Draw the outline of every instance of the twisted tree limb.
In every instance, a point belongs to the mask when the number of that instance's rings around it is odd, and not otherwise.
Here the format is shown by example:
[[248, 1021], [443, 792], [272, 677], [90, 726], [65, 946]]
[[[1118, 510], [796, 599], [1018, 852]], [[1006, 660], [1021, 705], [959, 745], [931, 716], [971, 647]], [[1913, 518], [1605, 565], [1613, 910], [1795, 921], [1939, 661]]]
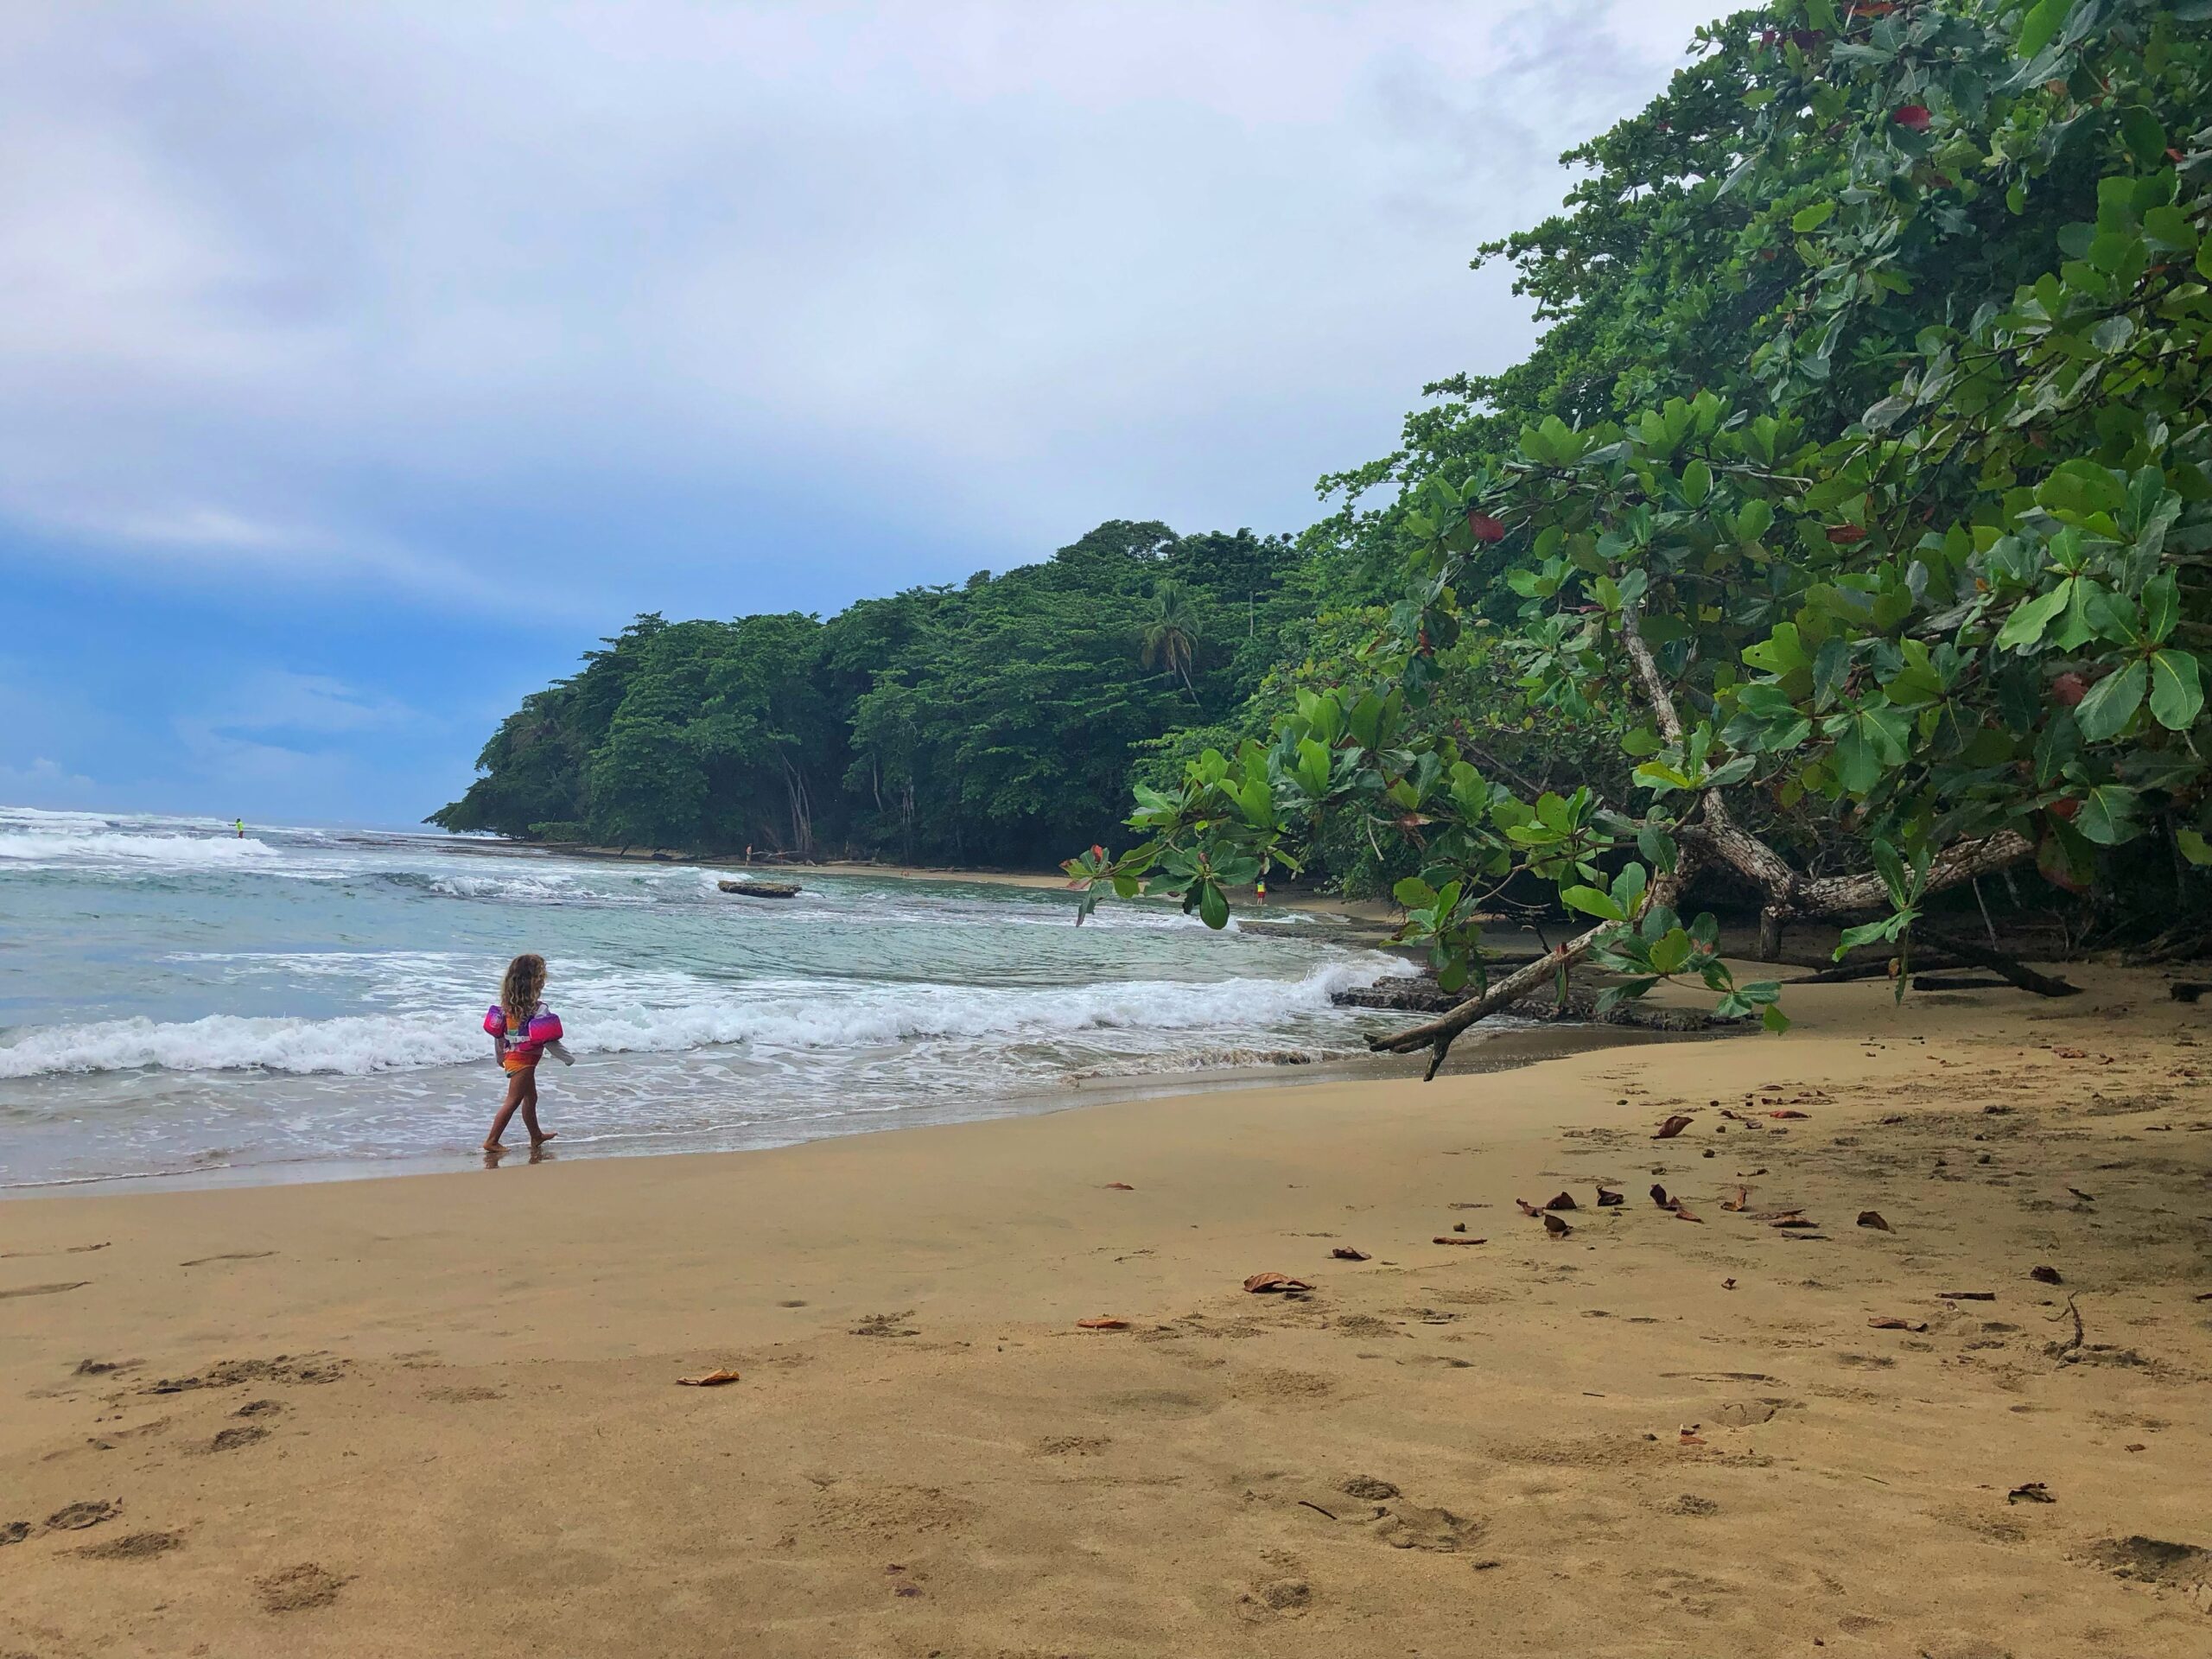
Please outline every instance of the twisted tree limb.
[[[1833, 917], [1886, 910], [1890, 898], [1878, 874], [1870, 871], [1850, 876], [1812, 877], [1801, 873], [1764, 842], [1736, 824], [1718, 790], [1705, 793], [1697, 821], [1683, 825], [1683, 835], [1698, 842], [1709, 860], [1734, 870], [1763, 893], [1762, 940], [1773, 923], [1792, 917]], [[1933, 857], [1923, 892], [1930, 894], [2005, 868], [2034, 855], [2034, 843], [2019, 832], [2008, 829], [1948, 847]], [[1640, 638], [1633, 609], [1624, 616], [1621, 639], [1639, 688], [1669, 742], [1681, 743], [1684, 731], [1671, 694], [1648, 645]]]
[[[1770, 960], [1778, 954], [1780, 923], [1792, 917], [1828, 917], [1886, 909], [1889, 897], [1877, 873], [1815, 879], [1800, 872], [1770, 846], [1735, 822], [1719, 790], [1706, 790], [1675, 832], [1680, 852], [1675, 869], [1651, 882], [1650, 903], [1675, 906], [1699, 865], [1726, 865], [1764, 894], [1760, 932], [1762, 957]], [[1433, 1078], [1457, 1036], [1476, 1022], [1527, 995], [1586, 957], [1611, 925], [1601, 923], [1492, 984], [1482, 993], [1423, 1025], [1369, 1039], [1372, 1052], [1408, 1053], [1425, 1048], [1433, 1051], [1424, 1080]], [[2006, 868], [2033, 855], [2034, 844], [2017, 831], [2007, 830], [1946, 849], [1932, 861], [1923, 892], [1930, 893]], [[1673, 695], [1638, 627], [1638, 609], [1632, 606], [1624, 612], [1619, 634], [1636, 682], [1666, 742], [1679, 746], [1686, 734]], [[2009, 957], [1923, 933], [1938, 948], [1996, 969], [2027, 989], [2047, 986], [2044, 995], [2068, 995], [2077, 988], [2033, 973]]]

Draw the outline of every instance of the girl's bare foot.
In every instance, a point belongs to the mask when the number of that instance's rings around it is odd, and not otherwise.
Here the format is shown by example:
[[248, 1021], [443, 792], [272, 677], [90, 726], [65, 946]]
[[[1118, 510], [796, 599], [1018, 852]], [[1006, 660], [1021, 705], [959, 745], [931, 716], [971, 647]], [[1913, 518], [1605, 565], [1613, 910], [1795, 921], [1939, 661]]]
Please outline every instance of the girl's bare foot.
[[482, 1151], [492, 1154], [504, 1153], [506, 1149], [501, 1142], [496, 1140], [487, 1140], [482, 1146]]
[[532, 1136], [531, 1144], [533, 1147], [538, 1147], [556, 1138], [558, 1132], [546, 1131]]

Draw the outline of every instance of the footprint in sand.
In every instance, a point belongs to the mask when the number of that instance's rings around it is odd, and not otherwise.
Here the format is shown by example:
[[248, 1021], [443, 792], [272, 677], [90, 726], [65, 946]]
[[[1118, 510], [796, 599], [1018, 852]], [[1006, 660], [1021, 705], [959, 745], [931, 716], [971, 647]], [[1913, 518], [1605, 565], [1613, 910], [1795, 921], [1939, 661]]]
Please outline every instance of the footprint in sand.
[[1128, 1390], [1106, 1395], [1102, 1402], [1108, 1410], [1139, 1414], [1179, 1417], [1198, 1415], [1216, 1408], [1212, 1403], [1195, 1395], [1166, 1389]]
[[238, 1449], [269, 1438], [270, 1430], [264, 1427], [249, 1423], [227, 1427], [219, 1432], [211, 1440], [205, 1450], [210, 1454]]
[[1247, 1618], [1265, 1618], [1270, 1615], [1294, 1618], [1301, 1616], [1313, 1605], [1311, 1586], [1302, 1579], [1286, 1578], [1263, 1581], [1239, 1598], [1239, 1609]]
[[314, 1562], [299, 1564], [261, 1577], [255, 1581], [264, 1609], [270, 1613], [286, 1613], [324, 1607], [333, 1604], [349, 1579]]
[[1038, 1442], [1033, 1449], [1040, 1456], [1089, 1456], [1103, 1450], [1112, 1443], [1109, 1438], [1071, 1435], [1048, 1437]]
[[1478, 1538], [1483, 1529], [1479, 1522], [1470, 1521], [1443, 1509], [1425, 1507], [1401, 1498], [1391, 1505], [1387, 1514], [1376, 1522], [1374, 1535], [1394, 1548], [1453, 1553]]
[[137, 1560], [151, 1559], [181, 1548], [184, 1541], [182, 1534], [175, 1532], [150, 1531], [129, 1535], [101, 1544], [84, 1547], [74, 1553], [86, 1558], [107, 1560]]
[[874, 1313], [863, 1317], [849, 1333], [855, 1336], [887, 1338], [909, 1337], [919, 1334], [917, 1329], [903, 1325], [903, 1322], [912, 1317], [912, 1309], [893, 1313]]
[[49, 1516], [45, 1524], [49, 1530], [81, 1530], [101, 1523], [111, 1519], [119, 1512], [120, 1505], [108, 1501], [92, 1500], [72, 1503]]

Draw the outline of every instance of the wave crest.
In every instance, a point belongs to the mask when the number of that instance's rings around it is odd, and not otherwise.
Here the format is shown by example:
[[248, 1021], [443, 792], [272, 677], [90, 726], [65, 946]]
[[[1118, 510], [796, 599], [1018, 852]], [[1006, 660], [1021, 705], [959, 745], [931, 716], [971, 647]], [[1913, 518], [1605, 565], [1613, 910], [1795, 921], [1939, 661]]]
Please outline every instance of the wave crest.
[[[790, 1050], [879, 1047], [914, 1041], [977, 1040], [1002, 1044], [1073, 1039], [1095, 1031], [1243, 1031], [1331, 1007], [1330, 994], [1410, 972], [1402, 963], [1372, 957], [1322, 965], [1297, 980], [1238, 978], [1216, 982], [1124, 981], [1070, 988], [982, 989], [950, 984], [852, 988], [825, 985], [818, 992], [655, 1007], [593, 1009], [585, 1000], [569, 1004], [569, 1047], [578, 1054], [677, 1052], [743, 1042]], [[488, 1043], [465, 1011], [300, 1019], [214, 1015], [181, 1023], [136, 1019], [26, 1029], [0, 1049], [0, 1078], [156, 1069], [190, 1072], [257, 1070], [299, 1074], [358, 1075], [476, 1062], [488, 1056]]]

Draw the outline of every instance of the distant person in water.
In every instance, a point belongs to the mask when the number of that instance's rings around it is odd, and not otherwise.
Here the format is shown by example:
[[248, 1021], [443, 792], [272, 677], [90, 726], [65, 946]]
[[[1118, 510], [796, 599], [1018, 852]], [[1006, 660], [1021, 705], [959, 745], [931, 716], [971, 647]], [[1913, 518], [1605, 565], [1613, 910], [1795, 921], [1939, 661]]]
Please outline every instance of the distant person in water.
[[243, 819], [236, 819], [234, 826], [237, 838], [244, 839], [244, 830]]
[[550, 1049], [566, 1063], [569, 1058], [559, 1042], [564, 1033], [560, 1020], [541, 1001], [547, 979], [547, 965], [541, 955], [524, 954], [513, 958], [504, 976], [499, 1001], [486, 1011], [483, 1029], [493, 1038], [496, 1056], [508, 1079], [506, 1093], [483, 1145], [486, 1152], [503, 1151], [501, 1138], [517, 1110], [520, 1110], [533, 1148], [541, 1147], [555, 1135], [542, 1129], [537, 1116], [537, 1066], [543, 1052]]

